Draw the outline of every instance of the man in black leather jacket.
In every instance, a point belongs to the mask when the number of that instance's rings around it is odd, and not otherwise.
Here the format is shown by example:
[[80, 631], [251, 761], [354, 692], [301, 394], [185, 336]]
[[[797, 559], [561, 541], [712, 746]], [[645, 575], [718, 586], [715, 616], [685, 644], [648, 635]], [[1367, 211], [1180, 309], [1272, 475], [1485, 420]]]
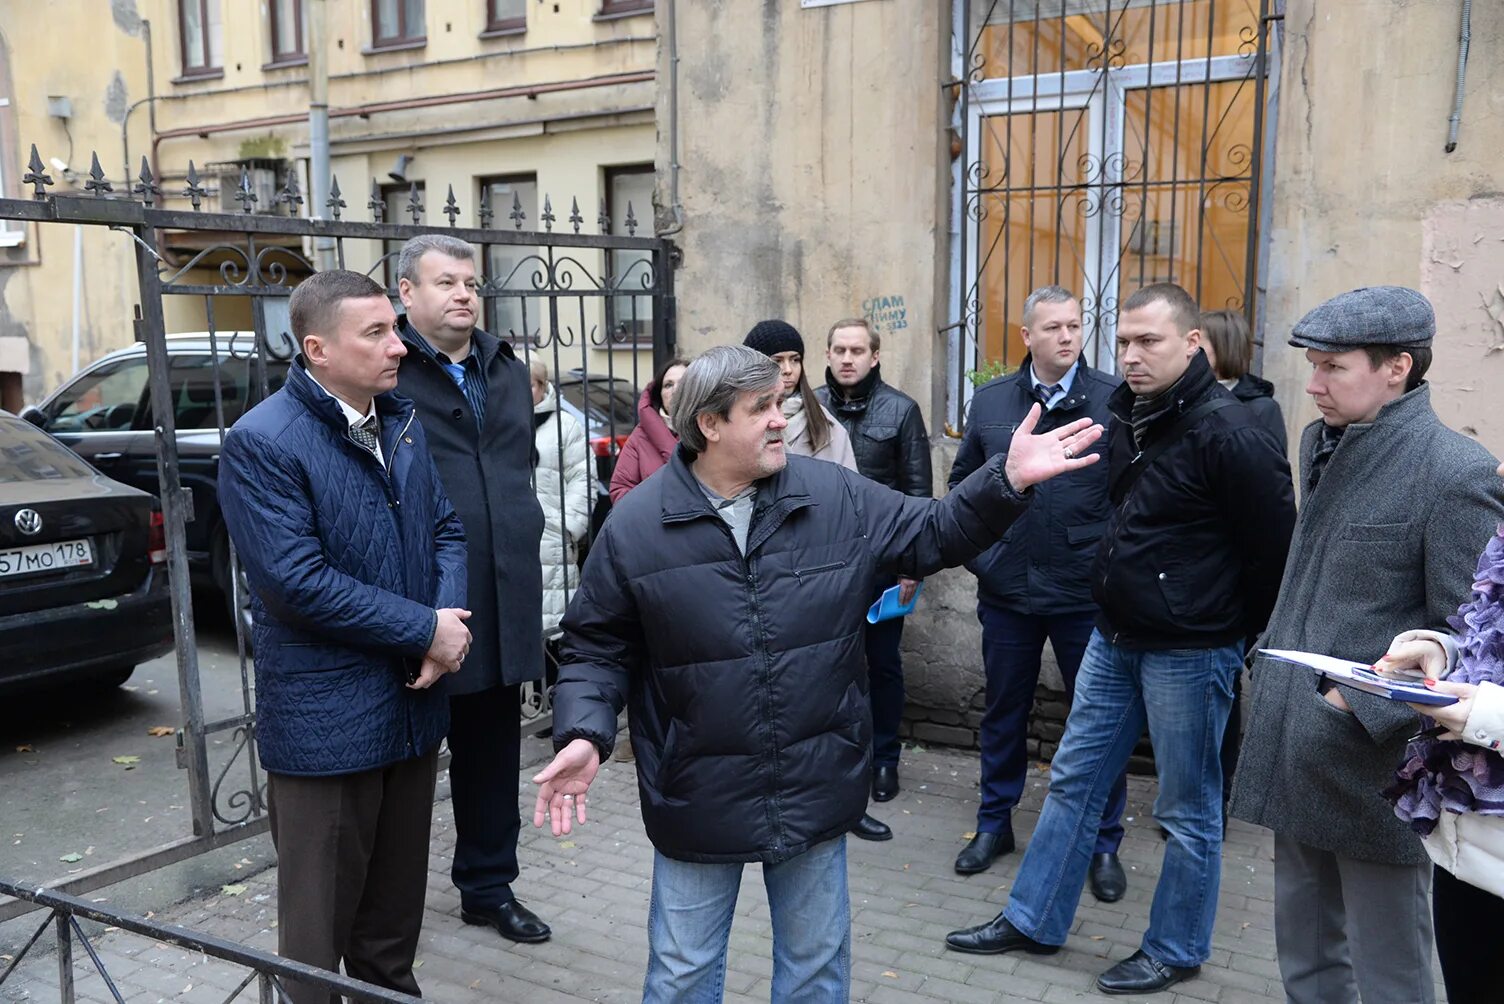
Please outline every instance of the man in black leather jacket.
[[[821, 403], [840, 421], [850, 435], [860, 474], [912, 497], [930, 498], [934, 493], [928, 433], [916, 401], [882, 381], [880, 370], [880, 337], [864, 318], [838, 320], [828, 334], [826, 385], [816, 391]], [[899, 730], [905, 701], [900, 647], [904, 620], [896, 618], [866, 627], [866, 643], [873, 728], [874, 771], [872, 793], [875, 801], [886, 802], [898, 794]], [[852, 832], [865, 840], [891, 839], [890, 828], [866, 814]], [[919, 585], [916, 580], [881, 578], [875, 585], [873, 600], [896, 582], [902, 586], [901, 599], [907, 603]]]

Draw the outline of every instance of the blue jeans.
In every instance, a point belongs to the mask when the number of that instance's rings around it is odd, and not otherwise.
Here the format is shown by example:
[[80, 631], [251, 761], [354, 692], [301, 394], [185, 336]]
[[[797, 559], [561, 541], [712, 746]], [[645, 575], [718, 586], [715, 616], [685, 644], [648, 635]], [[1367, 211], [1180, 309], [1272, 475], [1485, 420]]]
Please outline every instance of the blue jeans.
[[[772, 1001], [805, 1004], [846, 1004], [850, 991], [850, 913], [844, 836], [817, 845], [794, 859], [762, 867], [773, 929]], [[716, 1004], [722, 1000], [729, 936], [743, 868], [741, 863], [695, 863], [676, 860], [655, 852], [649, 919], [649, 962], [644, 987], [643, 1004]]]
[[[976, 831], [997, 834], [1011, 832], [1011, 813], [1020, 800], [1027, 772], [1027, 727], [1040, 672], [1043, 647], [1047, 638], [1051, 642], [1068, 694], [1074, 693], [1080, 663], [1093, 629], [1095, 611], [1050, 615], [1025, 615], [985, 602], [978, 602], [978, 617], [982, 627], [982, 645], [986, 684], [986, 708], [980, 725], [981, 791]], [[1126, 770], [1114, 785], [1101, 818], [1094, 849], [1095, 853], [1117, 853], [1124, 834], [1122, 819], [1126, 805]]]
[[1193, 650], [1143, 651], [1115, 647], [1093, 631], [1078, 677], [1075, 700], [1052, 770], [1050, 789], [1003, 915], [1024, 934], [1049, 945], [1065, 943], [1088, 871], [1096, 829], [1110, 790], [1147, 724], [1154, 751], [1159, 787], [1153, 815], [1169, 834], [1142, 949], [1161, 963], [1184, 967], [1199, 965], [1209, 957], [1220, 876], [1222, 832], [1220, 747], [1232, 699], [1233, 679], [1242, 662], [1242, 645]]

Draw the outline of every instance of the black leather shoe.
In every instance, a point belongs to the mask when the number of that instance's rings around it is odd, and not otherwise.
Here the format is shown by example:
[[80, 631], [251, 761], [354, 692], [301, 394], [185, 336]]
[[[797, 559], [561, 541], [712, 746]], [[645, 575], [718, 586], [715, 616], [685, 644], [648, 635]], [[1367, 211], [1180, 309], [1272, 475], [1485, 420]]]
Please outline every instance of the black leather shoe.
[[986, 924], [951, 932], [946, 937], [947, 947], [956, 951], [973, 954], [996, 954], [1018, 951], [1039, 955], [1052, 955], [1059, 951], [1059, 946], [1048, 945], [1038, 942], [1019, 931], [999, 913], [993, 920]]
[[875, 767], [872, 789], [872, 798], [878, 802], [886, 802], [892, 800], [899, 791], [898, 769], [896, 765], [879, 765]]
[[1199, 973], [1200, 967], [1176, 967], [1163, 964], [1140, 950], [1102, 974], [1096, 981], [1096, 987], [1101, 993], [1112, 995], [1145, 994], [1164, 990], [1177, 983], [1194, 977]]
[[891, 828], [887, 825], [864, 813], [860, 820], [853, 826], [850, 832], [858, 838], [870, 841], [883, 841], [890, 840], [893, 835]]
[[1097, 900], [1106, 903], [1113, 903], [1121, 900], [1126, 891], [1127, 885], [1126, 875], [1117, 854], [1112, 852], [1096, 853], [1092, 858], [1089, 869], [1089, 883], [1093, 894]]
[[979, 873], [988, 869], [998, 856], [1010, 853], [1016, 848], [1012, 832], [1002, 833], [977, 832], [956, 859], [954, 868], [958, 874], [967, 875]]
[[494, 909], [470, 911], [462, 908], [461, 919], [466, 924], [493, 927], [504, 937], [514, 942], [531, 944], [547, 941], [551, 936], [551, 928], [533, 913], [516, 900], [512, 900]]

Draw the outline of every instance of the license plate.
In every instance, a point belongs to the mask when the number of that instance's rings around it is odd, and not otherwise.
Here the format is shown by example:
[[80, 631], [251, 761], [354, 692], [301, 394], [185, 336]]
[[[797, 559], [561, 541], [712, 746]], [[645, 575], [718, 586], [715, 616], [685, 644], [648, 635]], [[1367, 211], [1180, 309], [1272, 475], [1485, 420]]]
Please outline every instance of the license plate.
[[0, 550], [0, 577], [20, 576], [43, 573], [93, 565], [92, 546], [86, 538]]

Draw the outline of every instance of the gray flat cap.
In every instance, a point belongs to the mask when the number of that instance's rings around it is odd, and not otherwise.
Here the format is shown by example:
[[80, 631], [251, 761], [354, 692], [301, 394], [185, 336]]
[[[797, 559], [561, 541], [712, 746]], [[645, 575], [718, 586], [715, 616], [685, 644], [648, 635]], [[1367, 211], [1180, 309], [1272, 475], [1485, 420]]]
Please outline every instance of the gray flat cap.
[[1330, 299], [1307, 313], [1294, 327], [1290, 341], [1293, 346], [1337, 353], [1367, 346], [1393, 346], [1399, 348], [1418, 348], [1431, 346], [1436, 330], [1435, 315], [1430, 302], [1420, 292], [1401, 286], [1377, 286], [1353, 290]]

